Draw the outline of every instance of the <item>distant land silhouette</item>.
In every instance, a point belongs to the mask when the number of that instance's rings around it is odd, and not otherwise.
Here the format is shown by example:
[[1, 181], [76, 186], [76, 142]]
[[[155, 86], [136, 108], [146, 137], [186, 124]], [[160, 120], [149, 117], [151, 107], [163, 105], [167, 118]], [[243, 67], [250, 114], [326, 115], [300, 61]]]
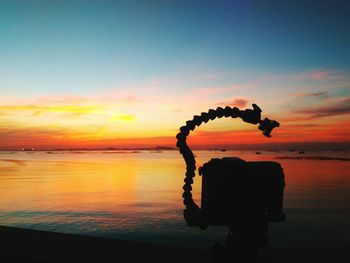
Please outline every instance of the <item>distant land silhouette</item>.
[[[222, 150], [241, 150], [264, 151], [289, 150], [290, 151], [309, 151], [330, 150], [337, 151], [350, 150], [350, 142], [292, 142], [290, 143], [280, 143], [258, 144], [242, 144], [210, 145], [190, 145], [195, 150], [207, 150], [211, 151]], [[115, 146], [105, 147], [98, 147], [94, 148], [90, 147], [63, 147], [59, 148], [51, 147], [35, 147], [35, 145], [30, 147], [24, 147], [24, 150], [29, 151], [33, 148], [37, 151], [75, 151], [104, 150], [102, 151], [115, 150], [117, 151], [122, 150], [143, 150], [148, 151], [155, 150], [160, 151], [177, 150], [176, 148], [169, 145], [160, 145], [144, 147], [119, 147]], [[23, 147], [19, 146], [17, 147], [6, 147], [0, 148], [0, 151], [19, 151], [23, 149]]]
[[333, 157], [323, 156], [282, 156], [278, 157], [275, 157], [275, 159], [286, 160], [286, 159], [293, 160], [322, 160], [326, 161], [328, 160], [345, 161], [350, 161], [350, 158]]
[[28, 148], [8, 149], [9, 148], [4, 149], [0, 149], [0, 151], [133, 151], [138, 150], [143, 151], [141, 150], [148, 151], [161, 151], [178, 150], [174, 147], [164, 146], [156, 146], [154, 147], [111, 147], [91, 148], [40, 148]]

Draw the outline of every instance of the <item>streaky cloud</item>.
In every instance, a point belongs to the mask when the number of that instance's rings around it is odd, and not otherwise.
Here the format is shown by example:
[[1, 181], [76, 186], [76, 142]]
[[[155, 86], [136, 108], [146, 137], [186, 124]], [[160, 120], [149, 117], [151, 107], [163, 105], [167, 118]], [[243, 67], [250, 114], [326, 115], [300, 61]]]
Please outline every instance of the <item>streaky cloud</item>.
[[291, 96], [298, 97], [323, 97], [328, 95], [328, 92], [316, 92], [312, 93], [297, 93], [291, 94]]
[[322, 106], [308, 107], [302, 108], [298, 110], [295, 111], [295, 113], [304, 114], [308, 115], [309, 118], [313, 118], [328, 117], [333, 116], [350, 114], [350, 97], [341, 100], [337, 103], [330, 106], [326, 106], [320, 105]]

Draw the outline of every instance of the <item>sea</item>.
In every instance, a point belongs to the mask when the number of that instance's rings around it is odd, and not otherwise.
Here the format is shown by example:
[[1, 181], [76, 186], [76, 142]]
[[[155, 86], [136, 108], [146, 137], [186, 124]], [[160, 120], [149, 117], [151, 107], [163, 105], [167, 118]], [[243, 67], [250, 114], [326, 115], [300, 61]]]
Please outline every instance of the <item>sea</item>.
[[[224, 242], [226, 227], [210, 227], [206, 230], [187, 226], [183, 218], [182, 189], [185, 171], [185, 163], [178, 151], [147, 151], [125, 150], [91, 151], [0, 151], [0, 225], [75, 234], [96, 236], [168, 245], [203, 248], [209, 248], [216, 242]], [[199, 150], [194, 152], [198, 168], [212, 158], [237, 157], [247, 161], [275, 161], [280, 163], [284, 170], [286, 186], [284, 192], [284, 210], [287, 221], [269, 224], [269, 243], [262, 253], [272, 257], [288, 259], [294, 262], [303, 262], [309, 259], [315, 262], [350, 262], [350, 159], [350, 151], [316, 151], [312, 152], [284, 151], [241, 151]], [[194, 179], [193, 194], [195, 201], [200, 205], [201, 193], [201, 178], [197, 174]]]

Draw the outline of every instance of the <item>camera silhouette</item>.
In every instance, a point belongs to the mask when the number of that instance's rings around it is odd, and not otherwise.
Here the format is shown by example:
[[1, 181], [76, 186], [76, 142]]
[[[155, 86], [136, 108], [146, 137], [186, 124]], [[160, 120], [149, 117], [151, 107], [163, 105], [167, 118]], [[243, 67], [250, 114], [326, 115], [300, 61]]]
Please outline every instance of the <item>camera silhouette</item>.
[[258, 217], [267, 222], [272, 222], [285, 221], [285, 215], [282, 210], [283, 206], [284, 176], [282, 168], [278, 162], [266, 161], [247, 162], [239, 158], [233, 157], [227, 157], [220, 159], [216, 158], [212, 159], [199, 168], [199, 173], [202, 177], [202, 185], [201, 208], [203, 218], [208, 226], [230, 225]]

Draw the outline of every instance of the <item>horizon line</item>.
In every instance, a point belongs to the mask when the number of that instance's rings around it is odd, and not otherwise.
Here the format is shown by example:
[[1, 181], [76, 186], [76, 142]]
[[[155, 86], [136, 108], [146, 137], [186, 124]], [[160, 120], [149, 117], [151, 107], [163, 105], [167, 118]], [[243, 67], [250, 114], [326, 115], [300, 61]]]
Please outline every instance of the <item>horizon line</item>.
[[[228, 144], [224, 145], [220, 144], [200, 145], [195, 144], [190, 146], [195, 150], [350, 150], [350, 142], [285, 142], [279, 142], [281, 143], [261, 144], [262, 143], [254, 144]], [[0, 151], [61, 151], [78, 150], [82, 151], [113, 150], [179, 150], [176, 146], [165, 145], [145, 146], [139, 145], [141, 146], [129, 146], [131, 147], [124, 146], [116, 147], [118, 146], [98, 147], [39, 147], [24, 147], [16, 146], [6, 147], [0, 148]]]

